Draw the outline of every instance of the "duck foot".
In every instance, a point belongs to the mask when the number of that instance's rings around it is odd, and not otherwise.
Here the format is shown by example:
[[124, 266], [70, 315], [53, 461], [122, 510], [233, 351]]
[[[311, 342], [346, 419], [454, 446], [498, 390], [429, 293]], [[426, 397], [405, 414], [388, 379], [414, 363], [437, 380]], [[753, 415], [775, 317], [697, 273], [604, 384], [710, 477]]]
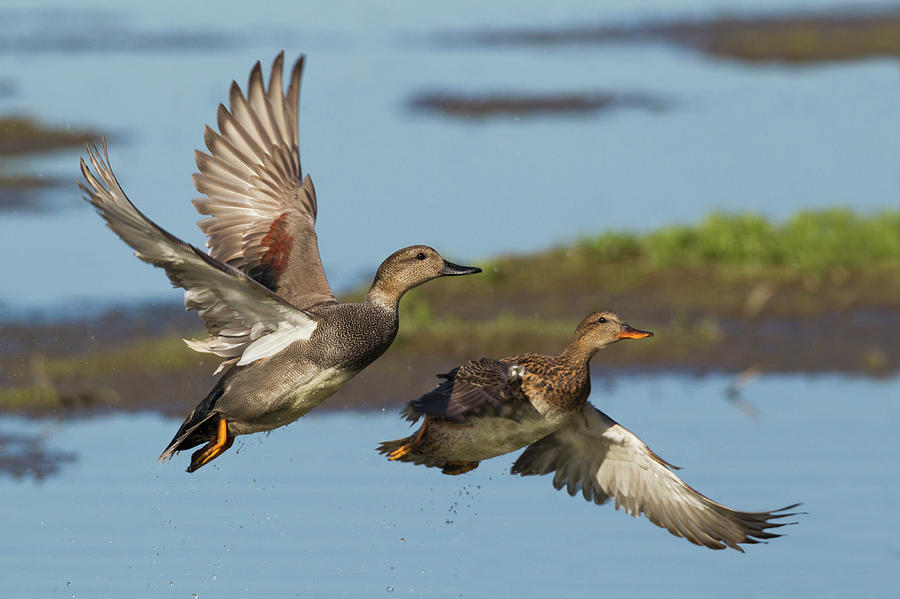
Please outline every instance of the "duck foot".
[[400, 459], [404, 456], [408, 454], [412, 449], [412, 442], [407, 442], [407, 443], [394, 450], [388, 454], [388, 460], [393, 461]]
[[444, 465], [441, 472], [448, 475], [460, 475], [475, 469], [479, 466], [480, 462], [478, 461], [474, 461], [472, 462], [449, 462]]
[[235, 436], [230, 434], [227, 429], [227, 422], [224, 418], [220, 418], [218, 425], [217, 437], [201, 449], [195, 452], [192, 456], [191, 462], [186, 471], [190, 473], [198, 469], [214, 459], [223, 453], [233, 445]]
[[415, 444], [419, 442], [423, 436], [427, 425], [429, 416], [426, 416], [420, 428], [414, 437], [410, 437], [410, 440], [403, 445], [394, 450], [388, 454], [388, 458], [391, 462], [402, 458], [406, 455], [411, 452]]

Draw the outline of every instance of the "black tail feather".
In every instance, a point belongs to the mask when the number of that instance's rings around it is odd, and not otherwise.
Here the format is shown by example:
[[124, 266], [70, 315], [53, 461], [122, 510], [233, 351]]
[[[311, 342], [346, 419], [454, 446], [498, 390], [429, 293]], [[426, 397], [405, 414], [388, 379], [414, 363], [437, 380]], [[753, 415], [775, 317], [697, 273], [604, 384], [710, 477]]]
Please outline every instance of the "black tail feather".
[[159, 461], [166, 461], [172, 458], [177, 451], [187, 450], [215, 439], [217, 435], [218, 418], [212, 418], [218, 413], [213, 411], [217, 401], [224, 393], [225, 383], [230, 374], [226, 373], [219, 380], [206, 397], [186, 418], [166, 448], [159, 457]]

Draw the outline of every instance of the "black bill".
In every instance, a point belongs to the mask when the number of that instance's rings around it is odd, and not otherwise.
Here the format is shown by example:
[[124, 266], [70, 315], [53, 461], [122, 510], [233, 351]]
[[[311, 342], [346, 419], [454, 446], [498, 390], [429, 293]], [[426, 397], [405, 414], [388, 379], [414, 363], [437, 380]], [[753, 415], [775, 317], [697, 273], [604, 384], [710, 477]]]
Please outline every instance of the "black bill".
[[463, 266], [444, 260], [442, 268], [440, 272], [441, 275], [464, 275], [481, 273], [482, 269], [477, 267]]

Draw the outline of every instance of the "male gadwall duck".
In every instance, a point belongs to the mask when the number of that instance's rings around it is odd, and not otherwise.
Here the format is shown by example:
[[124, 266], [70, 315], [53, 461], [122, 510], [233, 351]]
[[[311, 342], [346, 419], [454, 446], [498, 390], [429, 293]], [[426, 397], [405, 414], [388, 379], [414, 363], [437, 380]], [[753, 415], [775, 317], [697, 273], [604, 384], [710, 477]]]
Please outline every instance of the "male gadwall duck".
[[412, 423], [425, 416], [419, 431], [409, 437], [382, 443], [378, 450], [392, 459], [441, 468], [444, 474], [461, 474], [477, 467], [480, 461], [527, 447], [511, 468], [512, 474], [541, 475], [556, 471], [552, 483], [557, 490], [565, 487], [573, 497], [580, 489], [585, 499], [601, 505], [614, 497], [616, 507], [636, 517], [643, 513], [653, 523], [696, 544], [715, 549], [731, 547], [740, 551], [739, 543], [750, 544], [779, 536], [766, 530], [784, 525], [773, 521], [793, 514], [783, 513], [796, 505], [769, 512], [739, 512], [714, 502], [681, 481], [672, 470], [676, 468], [658, 456], [637, 437], [586, 401], [590, 391], [589, 362], [598, 350], [622, 339], [637, 339], [652, 336], [650, 332], [633, 329], [614, 313], [606, 310], [589, 315], [576, 329], [573, 341], [557, 356], [526, 353], [498, 360], [485, 358], [469, 362], [440, 377], [446, 380], [434, 390], [409, 403], [402, 412]]
[[286, 95], [282, 87], [283, 52], [275, 59], [267, 88], [258, 61], [250, 74], [247, 99], [233, 82], [230, 95], [231, 110], [218, 106], [218, 133], [207, 126], [204, 137], [210, 154], [195, 153], [200, 173], [193, 178], [197, 189], [208, 197], [193, 200], [198, 212], [209, 216], [198, 223], [208, 238], [209, 255], [171, 235], [143, 215], [127, 198], [111, 169], [105, 145], [102, 159], [97, 148], [89, 149], [92, 171], [82, 159], [83, 190], [111, 229], [135, 250], [136, 257], [164, 269], [173, 285], [184, 288], [185, 308], [198, 311], [210, 337], [186, 342], [192, 349], [226, 358], [216, 372], [226, 371], [210, 392], [188, 416], [160, 458], [163, 462], [176, 452], [207, 443], [193, 455], [187, 471], [192, 472], [228, 450], [237, 435], [266, 431], [291, 423], [315, 407], [389, 348], [398, 330], [398, 304], [405, 291], [441, 276], [479, 273], [481, 269], [451, 264], [430, 247], [421, 245], [404, 248], [389, 256], [379, 267], [365, 299], [359, 303], [338, 303], [324, 275], [314, 227], [318, 207], [311, 178], [301, 176], [298, 145], [298, 104], [303, 57], [295, 63]]

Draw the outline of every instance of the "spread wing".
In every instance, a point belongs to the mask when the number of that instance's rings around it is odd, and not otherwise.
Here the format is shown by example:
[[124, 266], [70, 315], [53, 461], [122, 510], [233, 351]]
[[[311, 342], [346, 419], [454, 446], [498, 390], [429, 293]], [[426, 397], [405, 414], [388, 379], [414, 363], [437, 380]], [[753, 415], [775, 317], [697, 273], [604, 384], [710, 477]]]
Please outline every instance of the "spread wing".
[[522, 411], [529, 408], [533, 409], [521, 390], [521, 367], [507, 364], [493, 359], [484, 358], [469, 362], [439, 377], [446, 379], [430, 392], [409, 403], [403, 412], [407, 419], [414, 422], [422, 415], [437, 415], [456, 422], [463, 422], [469, 417], [487, 414], [516, 419], [521, 417]]
[[533, 475], [555, 472], [553, 483], [556, 490], [565, 487], [572, 497], [580, 490], [586, 500], [601, 504], [614, 497], [616, 509], [622, 508], [630, 515], [637, 517], [643, 514], [653, 523], [693, 543], [715, 549], [733, 548], [742, 551], [740, 543], [750, 544], [780, 536], [767, 530], [785, 525], [775, 520], [793, 515], [785, 512], [799, 504], [768, 512], [746, 512], [736, 511], [711, 500], [687, 485], [671, 470], [672, 466], [654, 453], [635, 435], [587, 403], [579, 418], [574, 418], [571, 424], [529, 446], [512, 467], [512, 474]]
[[304, 57], [300, 57], [293, 67], [287, 92], [283, 93], [282, 76], [284, 52], [275, 59], [266, 88], [259, 62], [252, 68], [245, 98], [237, 82], [233, 82], [230, 93], [230, 110], [220, 103], [218, 111], [218, 132], [207, 126], [203, 135], [210, 154], [197, 151], [195, 157], [200, 172], [193, 176], [196, 189], [207, 196], [193, 200], [196, 210], [207, 216], [197, 224], [208, 237], [207, 246], [212, 257], [242, 271], [298, 308], [304, 309], [321, 302], [335, 301], [323, 270], [314, 229], [317, 213], [315, 190], [309, 175], [302, 179], [298, 143], [298, 104]]
[[294, 341], [309, 339], [318, 322], [308, 314], [295, 308], [242, 272], [217, 260], [171, 235], [144, 216], [126, 197], [109, 165], [104, 142], [104, 160], [96, 147], [88, 149], [94, 173], [82, 159], [81, 168], [86, 184], [79, 185], [112, 230], [135, 250], [135, 255], [142, 260], [164, 269], [173, 285], [186, 289], [184, 299], [187, 310], [197, 310], [204, 321], [210, 338], [200, 341], [187, 341], [188, 345], [198, 351], [212, 353], [228, 359], [225, 363], [244, 365], [276, 353]]

